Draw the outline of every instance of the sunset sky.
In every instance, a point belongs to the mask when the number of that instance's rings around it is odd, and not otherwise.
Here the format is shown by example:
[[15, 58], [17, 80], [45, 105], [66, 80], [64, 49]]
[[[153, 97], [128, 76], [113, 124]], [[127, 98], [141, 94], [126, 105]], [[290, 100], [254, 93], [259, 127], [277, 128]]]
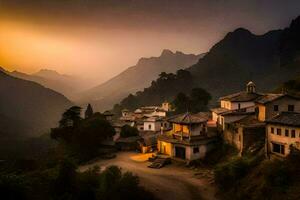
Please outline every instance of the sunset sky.
[[251, 0], [247, 1], [235, 0], [135, 0], [24, 0], [0, 0], [0, 65], [9, 70], [16, 70], [28, 73], [35, 72], [42, 68], [54, 69], [61, 73], [71, 74], [93, 79], [97, 78], [100, 82], [104, 81], [128, 67], [134, 65], [140, 57], [159, 56], [163, 49], [177, 50], [187, 53], [200, 53], [208, 51], [210, 47], [222, 38], [228, 32], [240, 27], [244, 27], [259, 35], [271, 29], [279, 29], [287, 26], [291, 20], [300, 14], [300, 0]]

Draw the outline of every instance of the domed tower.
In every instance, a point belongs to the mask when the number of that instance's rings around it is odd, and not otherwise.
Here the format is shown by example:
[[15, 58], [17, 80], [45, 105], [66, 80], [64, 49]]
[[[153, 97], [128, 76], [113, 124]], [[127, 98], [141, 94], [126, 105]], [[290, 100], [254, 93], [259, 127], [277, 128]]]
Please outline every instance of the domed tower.
[[255, 93], [256, 91], [256, 85], [251, 81], [247, 84], [246, 89], [247, 93]]

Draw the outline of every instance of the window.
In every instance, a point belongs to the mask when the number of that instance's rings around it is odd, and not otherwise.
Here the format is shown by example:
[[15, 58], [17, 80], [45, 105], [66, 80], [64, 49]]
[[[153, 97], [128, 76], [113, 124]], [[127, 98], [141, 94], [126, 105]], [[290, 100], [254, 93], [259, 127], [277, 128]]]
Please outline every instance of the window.
[[199, 153], [199, 147], [194, 147], [193, 149], [193, 153]]
[[278, 105], [274, 105], [274, 111], [279, 111], [279, 106]]
[[241, 109], [241, 105], [242, 104], [238, 103], [238, 109]]
[[148, 126], [148, 129], [150, 129], [150, 131], [152, 127], [150, 123]]
[[271, 127], [271, 133], [274, 134], [274, 129], [275, 128]]
[[283, 154], [284, 156], [285, 152], [284, 145], [276, 144], [277, 143], [272, 143], [272, 148], [273, 146], [272, 150], [273, 152]]
[[281, 135], [281, 129], [279, 128], [277, 128], [277, 135]]
[[291, 130], [291, 137], [294, 138], [296, 137], [296, 134], [295, 130]]
[[288, 110], [289, 112], [293, 112], [294, 110], [294, 105], [288, 105]]
[[285, 136], [288, 137], [289, 137], [289, 130], [287, 129], [285, 129]]

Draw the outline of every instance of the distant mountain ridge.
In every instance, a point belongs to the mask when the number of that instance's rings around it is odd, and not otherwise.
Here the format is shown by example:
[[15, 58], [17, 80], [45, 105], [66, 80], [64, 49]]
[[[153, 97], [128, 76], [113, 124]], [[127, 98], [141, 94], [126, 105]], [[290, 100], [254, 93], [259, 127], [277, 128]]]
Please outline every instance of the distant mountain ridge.
[[[291, 25], [287, 28], [283, 30], [278, 30], [270, 31], [262, 35], [255, 35], [248, 30], [243, 28], [239, 28], [234, 31], [229, 33], [220, 41], [213, 46], [208, 53], [195, 64], [185, 69], [190, 72], [192, 76], [194, 87], [199, 87], [205, 89], [213, 96], [215, 101], [220, 96], [245, 89], [245, 84], [251, 80], [256, 83], [258, 92], [262, 92], [275, 89], [284, 82], [300, 75], [300, 16], [292, 21]], [[143, 91], [139, 91], [135, 97], [129, 96], [121, 101], [121, 107], [123, 102], [129, 102], [132, 104], [140, 105], [140, 100], [144, 100], [145, 104], [151, 104], [151, 101], [145, 102], [145, 99], [153, 99], [156, 95], [150, 96], [146, 93], [149, 88]], [[160, 99], [170, 99], [170, 96], [161, 96]], [[158, 92], [161, 89], [157, 88]]]
[[245, 83], [251, 80], [255, 82], [257, 85], [258, 90], [265, 91], [271, 89], [287, 79], [294, 73], [284, 68], [280, 65], [280, 50], [279, 52], [280, 41], [283, 31], [281, 30], [270, 31], [262, 35], [254, 35], [248, 30], [241, 28], [227, 34], [222, 40], [212, 47], [210, 51], [196, 64], [186, 69], [191, 72], [197, 85], [202, 87], [210, 92], [215, 98], [232, 92], [244, 89]]
[[6, 137], [31, 136], [47, 132], [51, 127], [55, 127], [63, 111], [73, 104], [65, 97], [57, 92], [42, 86], [34, 82], [25, 80], [11, 76], [0, 70], [0, 114], [3, 124], [0, 125], [1, 130], [0, 133], [5, 135]]
[[4, 72], [9, 75], [22, 79], [32, 81], [40, 84], [43, 85], [43, 86], [61, 93], [70, 99], [74, 99], [76, 94], [78, 93], [85, 88], [82, 83], [83, 81], [78, 79], [78, 78], [68, 75], [61, 74], [53, 70], [46, 69], [42, 69], [36, 73], [30, 74], [22, 73], [24, 72], [14, 71], [10, 72], [0, 67], [0, 71]]
[[134, 93], [140, 90], [151, 85], [151, 81], [156, 79], [161, 72], [174, 72], [180, 69], [185, 68], [197, 62], [204, 54], [197, 55], [191, 54], [185, 54], [181, 52], [177, 51], [174, 54], [171, 50], [164, 49], [159, 57], [141, 58], [135, 66], [130, 67], [126, 70], [106, 82], [87, 91], [79, 95], [83, 97], [79, 102], [89, 102], [93, 104], [96, 109], [102, 110], [111, 108], [114, 104], [118, 102], [129, 94]]

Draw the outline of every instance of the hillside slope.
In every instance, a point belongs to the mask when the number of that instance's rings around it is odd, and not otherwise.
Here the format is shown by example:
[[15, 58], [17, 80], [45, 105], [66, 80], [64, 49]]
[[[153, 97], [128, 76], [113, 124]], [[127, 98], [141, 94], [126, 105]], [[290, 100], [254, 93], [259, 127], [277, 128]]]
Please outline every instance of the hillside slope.
[[89, 81], [82, 80], [79, 78], [67, 75], [61, 74], [53, 70], [43, 69], [35, 73], [31, 74], [27, 74], [22, 72], [16, 71], [11, 71], [13, 72], [8, 71], [3, 68], [0, 67], [0, 71], [4, 72], [9, 75], [18, 78], [26, 80], [35, 82], [42, 85], [47, 88], [51, 89], [60, 93], [64, 95], [68, 98], [73, 100], [77, 94], [83, 90], [84, 90], [92, 85]]
[[114, 104], [119, 102], [123, 98], [130, 94], [130, 93], [134, 93], [142, 89], [151, 85], [151, 81], [156, 79], [161, 72], [174, 72], [180, 69], [185, 68], [197, 62], [204, 54], [197, 55], [189, 54], [185, 54], [181, 52], [173, 52], [169, 50], [164, 50], [159, 57], [141, 58], [136, 65], [129, 68], [106, 82], [83, 93], [81, 95], [83, 98], [78, 101], [83, 102], [91, 102], [98, 109], [102, 110], [111, 108]]
[[[245, 84], [251, 80], [256, 83], [258, 92], [262, 92], [274, 89], [284, 82], [300, 75], [299, 61], [300, 53], [299, 49], [300, 17], [292, 21], [291, 26], [283, 30], [276, 30], [268, 32], [262, 35], [256, 35], [245, 29], [241, 28], [227, 34], [224, 38], [211, 48], [207, 54], [195, 64], [185, 69], [191, 73], [194, 85], [193, 87], [199, 87], [205, 89], [213, 96], [214, 100], [223, 95], [245, 89]], [[145, 90], [137, 95], [136, 102], [131, 101], [131, 105], [135, 104], [139, 104], [138, 100], [146, 97], [150, 99], [156, 96], [149, 96]], [[120, 102], [127, 102], [129, 98], [125, 98]], [[160, 99], [168, 99], [167, 96]], [[135, 98], [130, 97], [131, 100]]]
[[239, 90], [244, 89], [244, 85], [250, 80], [255, 82], [259, 91], [272, 90], [284, 82], [299, 75], [300, 71], [299, 65], [300, 55], [300, 17], [297, 17], [285, 30], [277, 30], [268, 32], [262, 35], [255, 35], [245, 29], [240, 28], [227, 34], [221, 41], [211, 48], [207, 55], [196, 64], [187, 69], [195, 76], [196, 84], [206, 89], [216, 97]]
[[24, 136], [39, 134], [49, 130], [49, 128], [55, 126], [64, 110], [73, 104], [64, 96], [52, 90], [46, 88], [36, 83], [13, 77], [5, 73], [0, 71], [0, 114], [5, 120], [5, 125], [3, 122], [1, 132], [12, 134], [20, 134]]

